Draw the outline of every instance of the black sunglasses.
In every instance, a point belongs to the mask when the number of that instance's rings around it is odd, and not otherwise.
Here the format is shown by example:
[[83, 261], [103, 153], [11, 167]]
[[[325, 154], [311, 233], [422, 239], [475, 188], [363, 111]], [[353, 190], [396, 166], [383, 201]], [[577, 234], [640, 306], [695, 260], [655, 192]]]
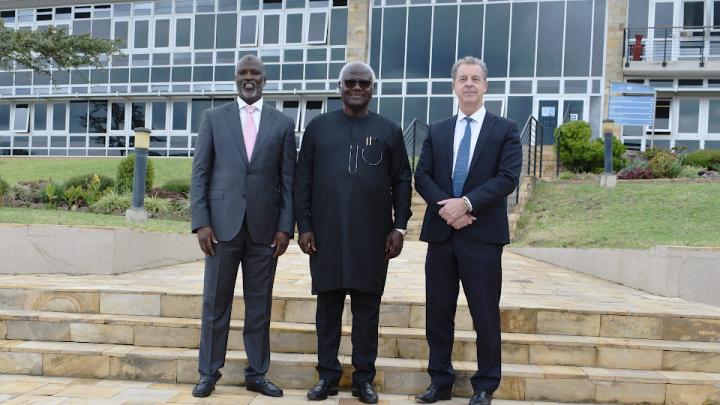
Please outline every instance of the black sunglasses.
[[372, 81], [366, 80], [360, 80], [348, 79], [343, 81], [345, 87], [351, 89], [359, 85], [361, 89], [366, 90], [372, 87], [373, 83]]

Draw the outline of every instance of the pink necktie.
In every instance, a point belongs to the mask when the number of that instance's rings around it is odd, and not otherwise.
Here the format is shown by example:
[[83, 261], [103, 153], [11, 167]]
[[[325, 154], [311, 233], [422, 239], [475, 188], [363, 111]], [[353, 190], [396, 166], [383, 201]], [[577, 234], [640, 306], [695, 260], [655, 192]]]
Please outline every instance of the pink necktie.
[[249, 160], [251, 159], [257, 135], [257, 130], [256, 125], [254, 121], [253, 114], [255, 107], [251, 105], [247, 105], [245, 108], [246, 116], [243, 126], [243, 133], [248, 159]]

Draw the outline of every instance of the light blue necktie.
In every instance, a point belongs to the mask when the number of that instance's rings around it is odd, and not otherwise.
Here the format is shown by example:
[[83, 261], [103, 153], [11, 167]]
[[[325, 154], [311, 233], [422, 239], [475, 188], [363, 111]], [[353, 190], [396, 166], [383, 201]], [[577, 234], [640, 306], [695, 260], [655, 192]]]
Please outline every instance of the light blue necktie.
[[469, 117], [465, 117], [466, 125], [464, 132], [464, 134], [459, 146], [452, 178], [453, 188], [453, 193], [455, 197], [461, 197], [463, 188], [467, 177], [469, 164], [471, 136], [471, 123], [473, 119]]

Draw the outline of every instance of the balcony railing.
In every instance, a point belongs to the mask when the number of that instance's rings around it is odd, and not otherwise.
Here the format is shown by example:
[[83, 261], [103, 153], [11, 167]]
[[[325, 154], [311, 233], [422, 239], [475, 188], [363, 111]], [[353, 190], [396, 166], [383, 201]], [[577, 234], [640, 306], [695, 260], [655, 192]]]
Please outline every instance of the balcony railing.
[[720, 61], [720, 26], [707, 27], [636, 27], [624, 29], [624, 40], [623, 57], [625, 61], [625, 67], [630, 67], [633, 62], [654, 62], [659, 63], [665, 68], [669, 62], [682, 61], [696, 61], [699, 67], [704, 67], [707, 61]]

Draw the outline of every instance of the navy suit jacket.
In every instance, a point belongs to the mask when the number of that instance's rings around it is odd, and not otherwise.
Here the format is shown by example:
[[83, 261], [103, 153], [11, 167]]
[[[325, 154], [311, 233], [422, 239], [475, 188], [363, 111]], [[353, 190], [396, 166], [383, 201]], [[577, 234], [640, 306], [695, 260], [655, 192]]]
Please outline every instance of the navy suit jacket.
[[[516, 123], [487, 112], [484, 119], [471, 161], [462, 195], [469, 199], [473, 208], [471, 214], [478, 219], [470, 225], [457, 231], [462, 236], [470, 240], [492, 244], [506, 244], [510, 242], [507, 215], [506, 198], [518, 185], [522, 161], [522, 150]], [[457, 115], [429, 126], [428, 132], [415, 173], [415, 188], [428, 204], [423, 223], [420, 240], [427, 242], [441, 242], [447, 240], [455, 230], [440, 217], [438, 202], [452, 197], [453, 143]]]

